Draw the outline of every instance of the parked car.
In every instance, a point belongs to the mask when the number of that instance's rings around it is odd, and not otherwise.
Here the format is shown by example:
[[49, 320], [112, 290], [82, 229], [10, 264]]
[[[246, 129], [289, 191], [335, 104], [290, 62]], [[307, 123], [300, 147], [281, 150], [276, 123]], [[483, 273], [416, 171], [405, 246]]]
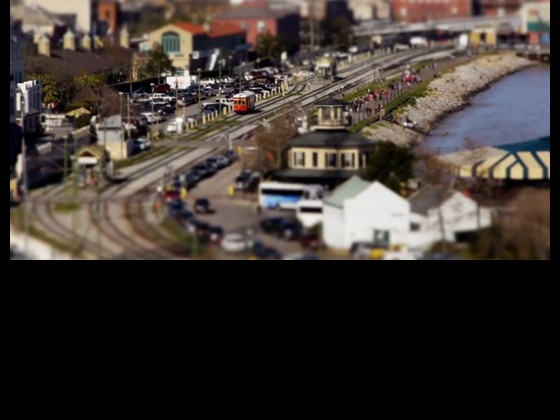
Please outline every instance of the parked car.
[[229, 159], [230, 163], [230, 164], [236, 161], [239, 157], [237, 153], [235, 151], [231, 150], [228, 150], [223, 154]]
[[145, 144], [137, 139], [133, 139], [133, 151], [137, 153], [142, 151], [146, 150], [145, 147], [146, 147]]
[[293, 254], [289, 254], [282, 259], [287, 260], [319, 260], [320, 258], [314, 255], [310, 254], [295, 253]]
[[280, 223], [276, 232], [277, 236], [286, 240], [298, 240], [301, 233], [301, 227], [296, 220], [286, 219]]
[[210, 157], [206, 159], [206, 164], [211, 167], [216, 171], [217, 171], [220, 169], [221, 169], [218, 164], [218, 161], [216, 157]]
[[167, 207], [168, 215], [171, 217], [176, 218], [185, 208], [185, 203], [180, 199], [173, 199], [167, 202]]
[[282, 259], [281, 254], [275, 249], [266, 245], [260, 241], [254, 241], [252, 248], [252, 253], [255, 257], [259, 259], [272, 260], [278, 260]]
[[319, 248], [321, 244], [320, 236], [316, 233], [308, 233], [310, 232], [301, 234], [299, 239], [301, 246], [305, 249], [311, 249], [315, 250]]
[[243, 252], [248, 249], [248, 242], [245, 236], [241, 234], [237, 233], [229, 233], [224, 236], [221, 243], [223, 250], [229, 253], [239, 253]]
[[136, 139], [139, 143], [143, 144], [144, 148], [144, 150], [150, 150], [152, 147], [152, 141], [145, 137], [141, 137], [137, 139]]
[[268, 234], [273, 234], [278, 231], [280, 224], [286, 219], [282, 217], [270, 217], [265, 219], [264, 219], [260, 222], [260, 226], [263, 231], [264, 232]]
[[253, 174], [253, 172], [249, 170], [242, 170], [237, 177], [236, 177], [234, 182], [234, 186], [236, 190], [245, 190], [250, 179]]
[[210, 174], [206, 164], [197, 164], [193, 169], [194, 173], [195, 171], [200, 180], [201, 179], [205, 178], [210, 176]]
[[191, 234], [195, 234], [197, 238], [200, 242], [206, 243], [210, 241], [210, 226], [208, 223], [201, 221], [197, 219], [190, 219], [188, 223], [187, 229]]
[[194, 209], [196, 213], [201, 214], [211, 214], [215, 212], [215, 210], [213, 209], [209, 200], [205, 198], [200, 198], [195, 201], [194, 205]]
[[180, 192], [177, 190], [174, 189], [166, 191], [163, 193], [163, 197], [166, 203], [170, 202], [174, 200], [178, 200], [182, 197], [180, 197]]
[[213, 243], [221, 243], [222, 240], [224, 236], [224, 229], [220, 226], [210, 226], [209, 231], [210, 241]]

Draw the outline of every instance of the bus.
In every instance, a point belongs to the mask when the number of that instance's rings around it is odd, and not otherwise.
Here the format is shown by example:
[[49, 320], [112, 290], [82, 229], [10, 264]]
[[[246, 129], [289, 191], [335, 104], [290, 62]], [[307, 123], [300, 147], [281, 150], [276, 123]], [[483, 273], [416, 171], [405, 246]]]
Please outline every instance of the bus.
[[263, 209], [290, 209], [295, 210], [299, 201], [303, 199], [308, 200], [318, 200], [322, 199], [324, 188], [320, 185], [310, 185], [275, 182], [262, 182], [259, 186], [259, 194], [258, 198], [259, 206]]
[[239, 114], [248, 113], [254, 111], [256, 106], [256, 94], [250, 91], [246, 91], [238, 94], [233, 95], [233, 108], [234, 112]]
[[296, 208], [296, 217], [305, 228], [311, 228], [323, 222], [323, 201], [319, 199], [310, 200], [302, 199], [297, 203]]

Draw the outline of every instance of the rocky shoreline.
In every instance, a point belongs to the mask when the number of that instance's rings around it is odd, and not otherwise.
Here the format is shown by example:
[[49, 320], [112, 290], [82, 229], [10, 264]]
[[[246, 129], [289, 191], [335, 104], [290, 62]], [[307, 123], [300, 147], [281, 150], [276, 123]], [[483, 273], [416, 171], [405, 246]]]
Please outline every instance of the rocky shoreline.
[[496, 54], [478, 58], [466, 64], [458, 66], [452, 72], [443, 74], [440, 78], [434, 80], [428, 85], [426, 95], [416, 99], [416, 103], [405, 107], [398, 112], [399, 119], [410, 119], [416, 123], [414, 130], [409, 129], [396, 124], [384, 122], [373, 125], [362, 130], [362, 134], [369, 138], [395, 142], [400, 145], [412, 145], [422, 140], [424, 135], [428, 135], [433, 128], [449, 115], [463, 109], [470, 104], [470, 98], [487, 89], [493, 84], [508, 75], [538, 64], [530, 60], [510, 54]]

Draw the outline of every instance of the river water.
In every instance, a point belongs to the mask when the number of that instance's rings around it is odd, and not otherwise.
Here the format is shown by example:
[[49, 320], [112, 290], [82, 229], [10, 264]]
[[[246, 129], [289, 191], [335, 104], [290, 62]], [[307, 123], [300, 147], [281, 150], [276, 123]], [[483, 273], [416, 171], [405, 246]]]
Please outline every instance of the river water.
[[444, 154], [478, 145], [479, 146], [496, 145], [526, 141], [550, 135], [550, 67], [541, 66], [528, 69], [507, 77], [496, 83], [490, 88], [471, 99], [471, 105], [461, 111], [450, 116], [437, 126], [431, 135], [426, 138], [428, 147]]

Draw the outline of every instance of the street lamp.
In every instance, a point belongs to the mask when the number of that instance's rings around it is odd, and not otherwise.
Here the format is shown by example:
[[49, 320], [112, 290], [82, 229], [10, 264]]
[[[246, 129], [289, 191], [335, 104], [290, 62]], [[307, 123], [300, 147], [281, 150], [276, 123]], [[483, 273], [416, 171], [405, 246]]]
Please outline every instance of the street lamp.
[[124, 159], [124, 150], [123, 152], [124, 144], [124, 135], [123, 114], [123, 92], [119, 92], [120, 105], [119, 112], [121, 120], [121, 131], [120, 135], [121, 139], [121, 159]]
[[222, 79], [221, 75], [222, 65], [224, 65], [224, 61], [225, 60], [221, 59], [218, 61], [219, 77], [219, 92], [218, 96], [219, 100], [221, 98], [222, 88]]
[[154, 89], [154, 83], [150, 83], [151, 89], [151, 95], [150, 102], [151, 106], [150, 125], [150, 139], [153, 143], [154, 140], [153, 131], [154, 119], [155, 121], [154, 114], [154, 105], [153, 101]]
[[228, 76], [231, 76], [231, 65], [232, 57], [230, 54], [228, 57]]
[[200, 124], [201, 120], [201, 70], [202, 72], [201, 68], [197, 68], [198, 78], [198, 121]]

